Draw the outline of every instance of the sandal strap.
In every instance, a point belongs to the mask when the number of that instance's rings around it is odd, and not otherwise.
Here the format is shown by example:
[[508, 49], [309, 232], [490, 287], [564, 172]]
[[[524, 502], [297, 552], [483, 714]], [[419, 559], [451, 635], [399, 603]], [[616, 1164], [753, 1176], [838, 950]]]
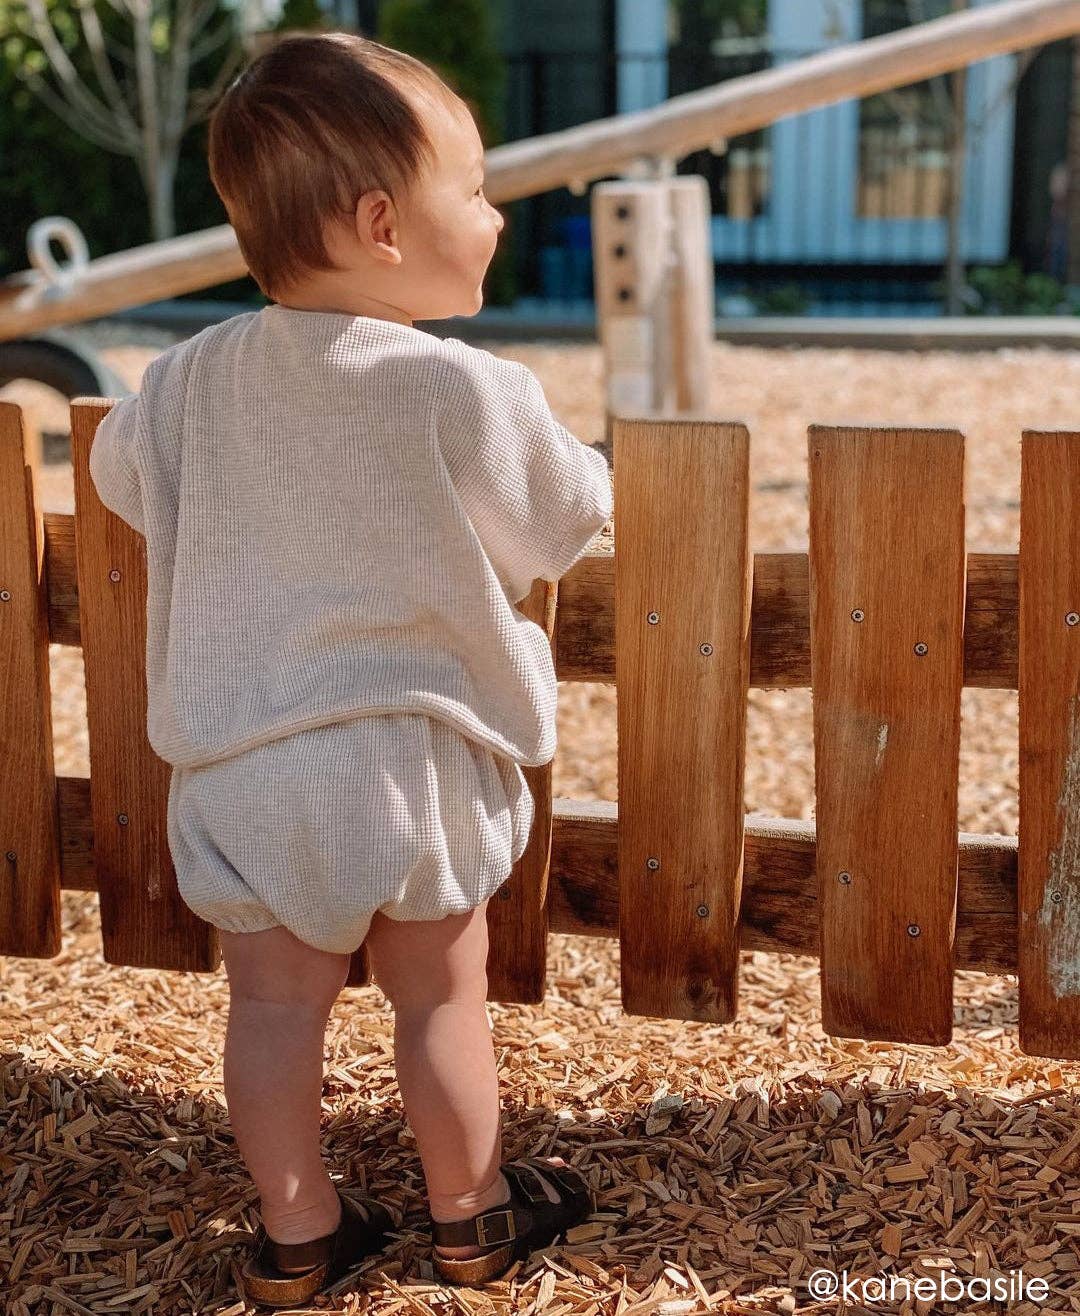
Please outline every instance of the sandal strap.
[[513, 1195], [510, 1201], [494, 1208], [490, 1208], [469, 1218], [455, 1221], [432, 1221], [432, 1236], [434, 1244], [445, 1247], [493, 1246], [512, 1242], [517, 1236], [517, 1221], [513, 1207]]
[[[580, 1179], [564, 1177], [558, 1172], [566, 1169], [530, 1159], [520, 1159], [503, 1164], [501, 1168], [510, 1186], [510, 1199], [505, 1203], [458, 1221], [432, 1222], [432, 1240], [437, 1246], [450, 1247], [474, 1246], [493, 1247], [512, 1242], [532, 1224], [531, 1213], [534, 1204], [554, 1210], [565, 1204], [568, 1196], [578, 1195], [583, 1191]], [[562, 1201], [553, 1201], [543, 1187], [543, 1177], [549, 1177], [559, 1193]], [[581, 1172], [573, 1170], [575, 1176]]]

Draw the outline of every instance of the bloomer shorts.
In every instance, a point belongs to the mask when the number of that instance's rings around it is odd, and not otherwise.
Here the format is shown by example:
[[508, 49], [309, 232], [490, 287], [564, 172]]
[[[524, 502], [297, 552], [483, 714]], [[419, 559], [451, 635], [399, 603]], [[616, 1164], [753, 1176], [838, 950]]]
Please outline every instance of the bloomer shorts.
[[181, 897], [198, 916], [221, 929], [243, 933], [283, 924], [306, 944], [335, 953], [352, 953], [365, 938], [375, 909], [397, 921], [436, 920], [477, 907], [501, 886], [526, 848], [534, 817], [533, 799], [519, 764], [425, 714], [375, 714], [295, 733], [223, 761], [192, 769], [174, 768], [168, 798], [168, 837]]

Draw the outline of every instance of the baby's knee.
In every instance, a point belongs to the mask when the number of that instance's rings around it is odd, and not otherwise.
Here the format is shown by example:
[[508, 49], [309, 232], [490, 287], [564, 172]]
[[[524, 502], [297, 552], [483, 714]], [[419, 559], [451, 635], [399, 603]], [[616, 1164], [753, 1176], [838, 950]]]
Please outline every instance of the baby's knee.
[[328, 1011], [344, 986], [348, 977], [351, 955], [329, 952], [307, 945], [281, 925], [256, 933], [220, 933], [231, 996], [285, 1005], [307, 1006]]

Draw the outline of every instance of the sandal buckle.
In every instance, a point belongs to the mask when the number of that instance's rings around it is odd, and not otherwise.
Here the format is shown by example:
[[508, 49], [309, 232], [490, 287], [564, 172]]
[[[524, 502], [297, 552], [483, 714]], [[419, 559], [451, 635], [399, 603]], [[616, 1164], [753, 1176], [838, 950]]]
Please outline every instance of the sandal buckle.
[[[481, 1246], [510, 1242], [516, 1237], [513, 1211], [507, 1207], [500, 1210], [487, 1212], [477, 1217], [475, 1222], [478, 1241]], [[501, 1219], [506, 1232], [499, 1236], [497, 1222]]]

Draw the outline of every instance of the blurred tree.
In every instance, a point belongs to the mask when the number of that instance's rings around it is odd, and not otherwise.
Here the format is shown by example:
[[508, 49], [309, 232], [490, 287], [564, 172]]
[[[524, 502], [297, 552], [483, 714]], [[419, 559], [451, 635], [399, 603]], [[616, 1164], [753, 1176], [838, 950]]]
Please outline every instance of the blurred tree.
[[[17, 0], [6, 8], [4, 54], [10, 69], [69, 129], [101, 148], [135, 159], [149, 207], [151, 239], [158, 240], [176, 235], [174, 197], [182, 139], [189, 128], [205, 119], [245, 56], [236, 10], [222, 6], [221, 0], [110, 0], [102, 7], [94, 0]], [[210, 85], [192, 89], [192, 77], [209, 62]], [[221, 19], [214, 30], [206, 31], [214, 17]]]

